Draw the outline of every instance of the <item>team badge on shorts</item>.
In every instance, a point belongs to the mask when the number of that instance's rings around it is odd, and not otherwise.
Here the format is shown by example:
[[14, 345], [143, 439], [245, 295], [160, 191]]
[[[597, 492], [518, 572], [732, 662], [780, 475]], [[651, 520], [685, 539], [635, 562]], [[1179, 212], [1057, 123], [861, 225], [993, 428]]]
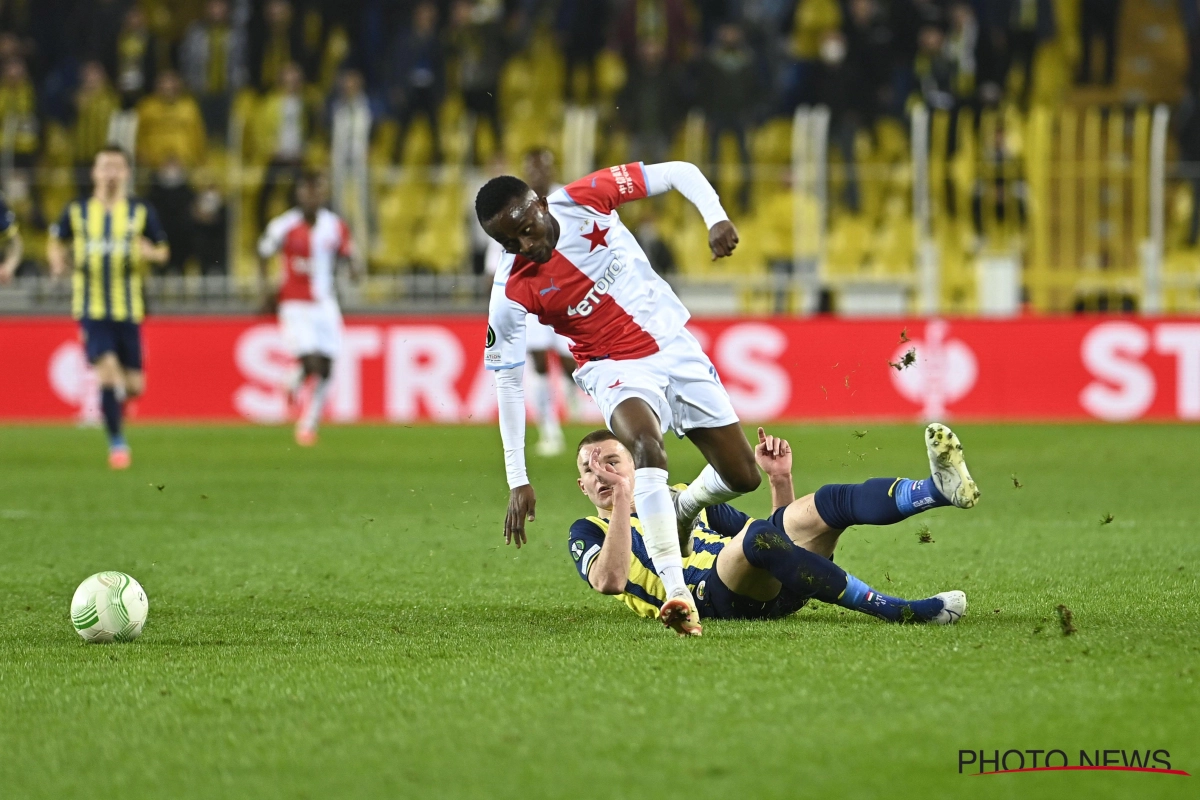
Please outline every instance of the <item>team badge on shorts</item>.
[[487, 329], [485, 344], [486, 348], [490, 348], [494, 346], [496, 342], [496, 336], [494, 330], [490, 324]]
[[706, 584], [702, 579], [696, 587], [696, 591], [695, 592], [697, 600], [703, 600], [705, 592]]
[[584, 546], [584, 542], [580, 540], [576, 540], [572, 542], [570, 549], [571, 554], [574, 560], [578, 562], [583, 554]]

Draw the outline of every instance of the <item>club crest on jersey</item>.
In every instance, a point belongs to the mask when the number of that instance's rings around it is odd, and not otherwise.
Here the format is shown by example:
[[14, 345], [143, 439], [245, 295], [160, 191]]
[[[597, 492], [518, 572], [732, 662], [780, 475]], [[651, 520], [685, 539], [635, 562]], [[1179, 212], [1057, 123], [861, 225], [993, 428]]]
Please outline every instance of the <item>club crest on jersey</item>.
[[624, 270], [624, 263], [619, 259], [614, 259], [600, 278], [577, 304], [568, 305], [568, 316], [589, 316], [599, 304], [604, 295], [608, 294], [614, 283], [616, 278]]
[[494, 347], [496, 340], [496, 336], [494, 330], [491, 325], [488, 325], [486, 334], [485, 345], [488, 349]]
[[571, 554], [574, 560], [578, 562], [582, 556], [584, 548], [584, 542], [580, 540], [576, 540], [572, 542], [570, 549]]

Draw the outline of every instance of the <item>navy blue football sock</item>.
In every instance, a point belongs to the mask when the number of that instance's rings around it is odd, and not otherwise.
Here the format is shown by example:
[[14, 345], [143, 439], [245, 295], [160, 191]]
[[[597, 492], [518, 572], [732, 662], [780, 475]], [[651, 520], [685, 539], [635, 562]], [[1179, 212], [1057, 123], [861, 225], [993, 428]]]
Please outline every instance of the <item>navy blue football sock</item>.
[[848, 574], [830, 560], [799, 547], [782, 532], [765, 521], [757, 520], [750, 523], [743, 541], [743, 552], [751, 565], [767, 571], [793, 593], [862, 612], [890, 621], [926, 621], [936, 616], [945, 604], [939, 599], [909, 601], [878, 593], [862, 581]]
[[111, 387], [101, 387], [101, 410], [103, 414], [110, 446], [118, 446], [126, 444], [121, 433], [122, 412], [121, 404], [117, 398], [116, 390]]
[[815, 507], [822, 520], [835, 529], [844, 529], [858, 524], [887, 525], [897, 523], [908, 517], [929, 509], [950, 504], [937, 490], [931, 479], [913, 480], [902, 478], [874, 478], [859, 484], [830, 484], [820, 487], [814, 495]]

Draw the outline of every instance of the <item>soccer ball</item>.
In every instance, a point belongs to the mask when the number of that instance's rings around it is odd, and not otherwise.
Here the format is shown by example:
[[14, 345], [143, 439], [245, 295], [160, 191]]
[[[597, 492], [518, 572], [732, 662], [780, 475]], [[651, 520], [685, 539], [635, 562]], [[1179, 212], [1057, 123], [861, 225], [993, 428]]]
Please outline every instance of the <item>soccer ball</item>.
[[82, 582], [74, 593], [71, 605], [71, 618], [74, 628], [85, 641], [92, 643], [125, 642], [132, 641], [140, 635], [148, 614], [148, 600], [142, 586], [129, 575], [114, 571], [106, 571], [91, 576]]

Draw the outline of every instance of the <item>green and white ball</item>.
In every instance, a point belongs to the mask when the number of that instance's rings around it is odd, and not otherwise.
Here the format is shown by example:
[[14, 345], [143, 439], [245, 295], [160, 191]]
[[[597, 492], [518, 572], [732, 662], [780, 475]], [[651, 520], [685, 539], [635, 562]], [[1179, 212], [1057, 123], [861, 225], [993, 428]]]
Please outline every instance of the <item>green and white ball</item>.
[[92, 643], [127, 642], [136, 639], [141, 633], [148, 615], [148, 600], [142, 586], [129, 575], [114, 571], [106, 571], [91, 576], [82, 582], [74, 593], [71, 605], [71, 617], [74, 628], [85, 641]]

